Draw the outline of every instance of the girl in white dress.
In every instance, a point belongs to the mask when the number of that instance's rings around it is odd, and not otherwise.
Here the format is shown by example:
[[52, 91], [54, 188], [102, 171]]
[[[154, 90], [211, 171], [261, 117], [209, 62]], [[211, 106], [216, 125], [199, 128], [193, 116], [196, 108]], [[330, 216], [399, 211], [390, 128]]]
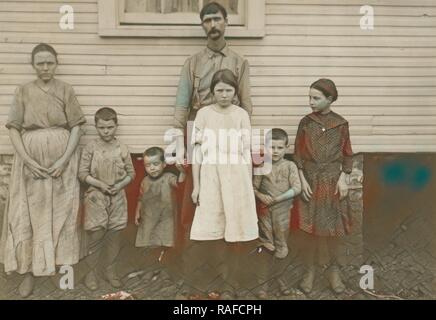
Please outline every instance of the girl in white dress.
[[[227, 244], [228, 252], [226, 259], [227, 268], [223, 280], [235, 282], [240, 259], [244, 254], [242, 242], [247, 243], [258, 238], [258, 231], [255, 199], [252, 186], [251, 135], [251, 127], [248, 113], [241, 108], [230, 103], [237, 91], [237, 80], [232, 71], [225, 69], [217, 72], [214, 76], [211, 83], [211, 89], [217, 102], [198, 111], [194, 125], [193, 140], [194, 148], [193, 171], [193, 187], [192, 200], [197, 205], [190, 235], [191, 240], [204, 241], [210, 241], [224, 239]], [[232, 294], [229, 289], [221, 298], [230, 298]]]

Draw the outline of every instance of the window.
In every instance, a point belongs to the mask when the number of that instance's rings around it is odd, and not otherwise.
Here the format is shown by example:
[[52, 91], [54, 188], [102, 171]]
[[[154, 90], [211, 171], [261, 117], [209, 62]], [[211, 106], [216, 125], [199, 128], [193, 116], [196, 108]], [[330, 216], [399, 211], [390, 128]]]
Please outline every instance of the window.
[[[120, 23], [122, 24], [169, 25], [194, 25], [198, 24], [199, 18], [199, 13], [203, 5], [213, 1], [211, 0], [119, 0]], [[225, 7], [228, 12], [230, 25], [244, 25], [245, 4], [247, 0], [221, 0], [220, 3]]]
[[[213, 0], [99, 0], [99, 35], [104, 36], [136, 36], [159, 37], [204, 37], [203, 29], [199, 28], [200, 23], [199, 12], [204, 5]], [[227, 9], [229, 16], [229, 26], [226, 32], [226, 37], [262, 37], [264, 33], [265, 13], [265, 0], [215, 0], [220, 3]]]

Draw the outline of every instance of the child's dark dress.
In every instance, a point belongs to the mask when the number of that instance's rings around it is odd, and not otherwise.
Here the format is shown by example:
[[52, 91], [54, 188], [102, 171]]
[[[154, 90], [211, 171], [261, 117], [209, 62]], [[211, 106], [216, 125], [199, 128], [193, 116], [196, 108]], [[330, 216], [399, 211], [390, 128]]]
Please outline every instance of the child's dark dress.
[[351, 225], [346, 199], [339, 201], [339, 192], [335, 195], [336, 186], [342, 171], [346, 173], [352, 173], [352, 151], [349, 133], [348, 121], [332, 111], [327, 114], [312, 113], [304, 117], [300, 122], [295, 143], [294, 160], [298, 168], [303, 170], [305, 177], [311, 188], [313, 193], [311, 200], [307, 202], [301, 198], [298, 204], [298, 228], [304, 231], [317, 236], [341, 236], [348, 233]]
[[136, 240], [136, 247], [158, 247], [162, 246], [169, 247], [173, 247], [175, 243], [175, 227], [176, 211], [175, 202], [173, 196], [173, 192], [177, 185], [177, 176], [171, 173], [166, 172], [156, 180], [146, 175], [141, 184], [140, 193], [138, 201], [142, 202], [141, 213], [141, 221], [138, 230]]

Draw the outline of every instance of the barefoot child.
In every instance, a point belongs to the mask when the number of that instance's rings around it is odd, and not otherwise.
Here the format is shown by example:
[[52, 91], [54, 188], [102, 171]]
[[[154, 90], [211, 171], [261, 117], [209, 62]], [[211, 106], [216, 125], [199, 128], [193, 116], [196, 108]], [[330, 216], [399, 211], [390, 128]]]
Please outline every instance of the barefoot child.
[[185, 172], [182, 165], [175, 165], [180, 172], [178, 178], [175, 174], [168, 172], [163, 172], [166, 166], [164, 150], [158, 147], [154, 147], [147, 149], [144, 153], [143, 158], [145, 170], [147, 174], [141, 183], [140, 192], [136, 209], [135, 219], [135, 223], [138, 227], [135, 247], [142, 247], [154, 249], [147, 253], [147, 262], [152, 264], [154, 271], [154, 275], [159, 274], [163, 266], [161, 262], [165, 260], [168, 249], [174, 247], [175, 243], [176, 223], [176, 206], [173, 192], [179, 183], [183, 183], [185, 179]]
[[99, 137], [87, 144], [82, 153], [79, 171], [79, 179], [89, 185], [85, 194], [84, 205], [85, 217], [84, 226], [89, 238], [89, 255], [84, 259], [90, 268], [90, 270], [85, 279], [85, 285], [91, 290], [98, 290], [98, 280], [95, 270], [100, 258], [101, 253], [105, 250], [106, 256], [104, 263], [104, 275], [111, 285], [117, 288], [123, 286], [115, 270], [115, 262], [120, 250], [120, 231], [126, 227], [128, 215], [126, 195], [124, 189], [135, 177], [135, 173], [128, 148], [115, 137], [118, 122], [115, 110], [108, 108], [100, 108], [95, 115], [95, 125]]
[[[259, 221], [260, 245], [273, 255], [273, 269], [269, 272], [264, 273], [262, 280], [266, 281], [272, 276], [276, 276], [285, 266], [284, 262], [287, 262], [288, 250], [287, 240], [288, 240], [290, 216], [290, 209], [292, 208], [293, 198], [301, 192], [301, 186], [297, 166], [291, 161], [284, 159], [284, 156], [289, 145], [288, 135], [283, 129], [275, 128], [270, 131], [266, 144], [266, 153], [272, 161], [272, 169], [270, 173], [265, 175], [258, 175], [254, 176], [253, 181], [255, 195], [260, 201], [264, 210], [259, 216]], [[289, 290], [286, 285], [286, 283], [279, 275], [277, 279], [282, 294], [289, 294]], [[264, 286], [258, 293], [259, 298], [267, 298], [266, 286]]]
[[328, 279], [333, 290], [339, 294], [346, 289], [340, 277], [337, 261], [338, 253], [338, 246], [340, 238], [348, 233], [351, 223], [348, 213], [346, 200], [348, 189], [345, 181], [346, 177], [352, 170], [352, 151], [348, 123], [343, 117], [332, 111], [330, 105], [337, 100], [338, 94], [334, 82], [328, 79], [320, 79], [312, 84], [309, 91], [310, 103], [313, 112], [302, 119], [299, 126], [295, 142], [295, 152], [294, 159], [298, 167], [302, 188], [302, 199], [299, 203], [299, 225], [300, 233], [304, 238], [304, 248], [303, 256], [306, 267], [306, 271], [300, 286], [304, 292], [309, 293], [312, 289], [315, 274], [314, 261], [316, 250], [321, 248], [320, 242], [326, 242], [330, 259], [329, 266]]

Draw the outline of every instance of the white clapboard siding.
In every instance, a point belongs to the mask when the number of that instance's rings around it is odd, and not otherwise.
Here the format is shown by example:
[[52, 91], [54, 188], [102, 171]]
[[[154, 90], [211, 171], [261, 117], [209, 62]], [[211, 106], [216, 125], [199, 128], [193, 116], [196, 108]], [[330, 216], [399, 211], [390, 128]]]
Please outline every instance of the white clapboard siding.
[[[436, 152], [436, 0], [426, 0], [266, 0], [266, 37], [259, 39], [228, 39], [232, 48], [249, 59], [254, 108], [252, 123], [255, 129], [284, 128], [293, 140], [302, 117], [309, 112], [307, 94], [309, 84], [321, 77], [330, 77], [337, 83], [340, 99], [333, 105], [335, 110], [349, 120], [354, 152]], [[93, 115], [100, 106], [114, 107], [119, 113], [119, 135], [134, 153], [141, 153], [146, 147], [154, 145], [166, 146], [169, 142], [164, 140], [164, 134], [172, 125], [173, 106], [181, 67], [188, 56], [204, 48], [204, 39], [192, 38], [151, 38], [117, 37], [102, 38], [98, 34], [98, 11], [97, 0], [0, 0], [0, 154], [13, 152], [5, 125], [16, 86], [35, 78], [30, 62], [30, 52], [36, 43], [45, 42], [52, 44], [59, 53], [58, 78], [73, 85], [88, 122], [85, 128], [87, 134], [82, 139], [82, 144], [94, 138]], [[75, 9], [75, 30], [62, 31], [58, 25], [60, 17], [59, 8], [66, 3]], [[372, 5], [375, 12], [375, 29], [371, 31], [360, 30], [359, 23], [361, 16], [359, 9], [362, 4]]]

